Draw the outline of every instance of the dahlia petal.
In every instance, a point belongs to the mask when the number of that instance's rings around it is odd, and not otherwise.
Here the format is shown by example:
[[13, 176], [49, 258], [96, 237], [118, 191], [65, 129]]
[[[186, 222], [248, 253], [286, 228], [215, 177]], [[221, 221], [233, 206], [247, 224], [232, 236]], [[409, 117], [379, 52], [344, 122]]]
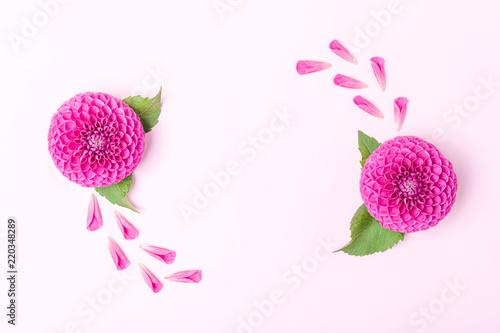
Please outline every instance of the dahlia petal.
[[341, 74], [337, 74], [334, 78], [334, 84], [341, 87], [353, 89], [362, 89], [367, 87], [367, 84], [363, 82], [358, 80]]
[[139, 230], [131, 223], [120, 213], [116, 211], [114, 211], [117, 223], [123, 235], [126, 240], [131, 240], [137, 238], [139, 234]]
[[167, 264], [170, 264], [174, 262], [176, 257], [176, 252], [168, 249], [156, 246], [148, 245], [140, 245], [139, 247], [142, 249], [147, 253], [153, 257]]
[[202, 271], [200, 270], [190, 270], [186, 271], [181, 271], [165, 277], [165, 279], [175, 282], [190, 283], [199, 283], [202, 279]]
[[296, 65], [296, 69], [299, 75], [309, 74], [327, 69], [331, 67], [331, 64], [326, 62], [307, 60], [299, 60]]
[[386, 81], [385, 66], [384, 68], [385, 61], [383, 58], [379, 57], [375, 57], [371, 58], [371, 63], [374, 74], [379, 85], [382, 91], [385, 91], [386, 87]]
[[87, 230], [92, 231], [98, 230], [99, 229], [103, 226], [103, 222], [99, 204], [98, 203], [96, 196], [92, 192], [90, 202], [88, 207], [87, 224]]
[[126, 269], [130, 265], [130, 261], [129, 260], [121, 248], [112, 237], [108, 236], [108, 247], [112, 258], [114, 263], [115, 263], [117, 269], [120, 270]]
[[163, 287], [163, 283], [144, 265], [142, 263], [138, 263], [142, 275], [144, 279], [147, 284], [152, 290], [155, 294], [161, 291]]
[[404, 123], [406, 115], [407, 109], [408, 99], [404, 97], [400, 97], [394, 100], [394, 117], [396, 125], [396, 131], [400, 131]]
[[361, 109], [369, 114], [382, 119], [384, 118], [384, 116], [380, 110], [373, 104], [361, 96], [360, 97], [359, 95], [354, 97], [353, 102]]
[[351, 53], [348, 49], [343, 46], [338, 40], [334, 40], [328, 45], [332, 52], [333, 52], [338, 56], [347, 61], [353, 63], [351, 64], [356, 64], [358, 63], [356, 58]]

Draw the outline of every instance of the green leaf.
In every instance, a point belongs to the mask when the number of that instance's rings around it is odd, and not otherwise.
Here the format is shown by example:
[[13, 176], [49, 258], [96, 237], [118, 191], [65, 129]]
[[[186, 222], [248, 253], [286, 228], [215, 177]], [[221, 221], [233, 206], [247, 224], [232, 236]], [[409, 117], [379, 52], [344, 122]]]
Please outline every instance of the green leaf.
[[365, 134], [361, 131], [358, 130], [358, 141], [359, 151], [361, 152], [362, 158], [360, 162], [362, 167], [363, 168], [367, 158], [382, 144], [372, 137], [370, 137]]
[[352, 219], [350, 228], [351, 232], [351, 239], [350, 243], [335, 252], [342, 251], [350, 255], [361, 256], [369, 255], [378, 252], [383, 252], [391, 248], [400, 241], [404, 239], [404, 233], [396, 232], [382, 227], [378, 221], [370, 215], [364, 203], [356, 212]]
[[131, 174], [118, 183], [105, 187], [95, 187], [96, 192], [107, 199], [112, 203], [123, 207], [128, 208], [135, 212], [139, 213], [131, 204], [126, 197], [126, 195], [129, 191], [132, 184], [132, 174]]
[[149, 132], [158, 122], [158, 120], [161, 110], [161, 94], [162, 90], [160, 86], [160, 90], [156, 96], [152, 98], [144, 98], [140, 96], [131, 96], [124, 99], [123, 101], [131, 107], [140, 118], [142, 124], [144, 129], [145, 133]]

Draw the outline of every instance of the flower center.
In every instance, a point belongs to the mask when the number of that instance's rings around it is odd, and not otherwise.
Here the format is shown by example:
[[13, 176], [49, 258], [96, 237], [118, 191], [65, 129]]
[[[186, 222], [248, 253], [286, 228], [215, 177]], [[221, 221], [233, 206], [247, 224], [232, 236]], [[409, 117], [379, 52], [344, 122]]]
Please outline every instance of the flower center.
[[428, 176], [420, 172], [410, 172], [406, 170], [397, 175], [397, 178], [393, 182], [397, 190], [399, 197], [413, 200], [414, 199], [422, 198], [426, 196], [431, 184], [430, 183]]
[[88, 145], [91, 150], [100, 150], [102, 149], [104, 145], [106, 140], [105, 139], [102, 135], [95, 133], [91, 135], [90, 135], [87, 141]]
[[83, 143], [83, 149], [87, 151], [89, 155], [94, 156], [92, 155], [101, 156], [106, 155], [109, 149], [114, 147], [113, 139], [114, 135], [108, 132], [102, 128], [91, 128], [88, 130], [82, 132], [82, 136], [81, 140]]
[[401, 180], [398, 185], [399, 190], [402, 192], [405, 197], [411, 197], [415, 196], [418, 192], [420, 188], [420, 184], [419, 183], [416, 179], [412, 177], [407, 177], [409, 178], [403, 179]]

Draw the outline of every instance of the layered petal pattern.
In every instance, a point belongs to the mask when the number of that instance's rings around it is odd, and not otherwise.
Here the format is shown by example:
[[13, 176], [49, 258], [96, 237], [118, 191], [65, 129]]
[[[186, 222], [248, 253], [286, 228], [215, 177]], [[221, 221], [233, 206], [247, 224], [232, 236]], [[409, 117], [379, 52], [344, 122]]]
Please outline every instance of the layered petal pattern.
[[100, 229], [103, 225], [103, 221], [99, 204], [95, 195], [96, 194], [91, 194], [91, 197], [88, 208], [87, 223], [87, 230], [92, 231], [94, 231]]
[[384, 227], [395, 231], [407, 233], [428, 229], [436, 225], [448, 214], [456, 199], [457, 183], [457, 178], [452, 165], [439, 151], [436, 147], [422, 139], [411, 136], [401, 136], [385, 142], [367, 158], [366, 162], [361, 174], [360, 185], [361, 196], [369, 212]]
[[170, 264], [174, 262], [176, 257], [176, 252], [168, 249], [156, 246], [150, 245], [142, 245], [138, 246], [145, 251], [147, 253], [153, 257], [167, 264]]
[[84, 187], [105, 187], [118, 182], [130, 175], [139, 163], [144, 149], [144, 138], [145, 134], [139, 117], [126, 103], [108, 94], [87, 92], [74, 96], [63, 104], [52, 118], [48, 135], [48, 148], [54, 163], [61, 173], [70, 180]]
[[183, 271], [175, 273], [169, 276], [166, 276], [165, 279], [175, 282], [190, 283], [199, 283], [202, 279], [202, 271], [200, 270], [190, 270], [186, 271]]
[[108, 236], [108, 248], [110, 252], [112, 259], [115, 264], [115, 265], [118, 270], [122, 270], [127, 268], [131, 265], [129, 260], [121, 248], [117, 243], [112, 237]]
[[116, 219], [117, 223], [121, 232], [126, 240], [132, 240], [138, 237], [139, 233], [139, 230], [131, 223], [120, 213], [116, 211], [114, 212]]
[[163, 287], [163, 283], [144, 265], [142, 263], [138, 263], [142, 275], [144, 279], [147, 284], [152, 290], [155, 294], [161, 291]]
[[326, 62], [307, 60], [299, 60], [296, 65], [296, 69], [298, 74], [301, 75], [309, 74], [327, 69], [331, 67], [331, 64]]

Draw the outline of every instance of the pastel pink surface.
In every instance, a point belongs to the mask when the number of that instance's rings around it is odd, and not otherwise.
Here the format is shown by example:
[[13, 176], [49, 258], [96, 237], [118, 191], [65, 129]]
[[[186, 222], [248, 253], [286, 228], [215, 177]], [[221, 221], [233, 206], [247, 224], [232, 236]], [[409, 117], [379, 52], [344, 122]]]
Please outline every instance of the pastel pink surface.
[[419, 138], [411, 136], [401, 136], [385, 142], [367, 158], [365, 165], [361, 173], [360, 186], [361, 196], [371, 215], [380, 222], [383, 227], [400, 232], [409, 233], [428, 229], [438, 224], [450, 211], [455, 201], [457, 188], [457, 179], [451, 163], [439, 152], [435, 146]]
[[[371, 13], [383, 14], [395, 1], [264, 1], [151, 1], [140, 2], [86, 1], [39, 1], [5, 1], [1, 24], [4, 29], [2, 73], [3, 108], [0, 152], [3, 158], [0, 168], [2, 213], [19, 217], [20, 231], [19, 326], [7, 325], [5, 314], [0, 333], [41, 332], [126, 333], [130, 332], [221, 333], [254, 333], [418, 333], [443, 333], [500, 332], [500, 266], [494, 263], [500, 250], [500, 225], [493, 216], [500, 197], [496, 185], [498, 170], [494, 148], [500, 121], [500, 87], [482, 83], [500, 81], [500, 43], [495, 42], [494, 31], [500, 31], [500, 1], [401, 1], [388, 26], [382, 26]], [[55, 168], [45, 146], [49, 120], [63, 100], [85, 90], [103, 91], [119, 98], [137, 94], [153, 97], [162, 83], [165, 97], [159, 123], [146, 135], [145, 152], [135, 173], [130, 198], [142, 214], [115, 207], [97, 194], [105, 224], [96, 232], [87, 231], [83, 222], [91, 191], [70, 182]], [[357, 129], [383, 142], [398, 135], [416, 135], [432, 143], [453, 163], [459, 187], [452, 211], [435, 227], [405, 236], [405, 240], [386, 252], [362, 258], [330, 253], [350, 239], [349, 221], [360, 204], [359, 182], [360, 172]], [[178, 213], [180, 203], [193, 207], [194, 188], [203, 192], [206, 184], [215, 183], [209, 172], [220, 173], [233, 158], [242, 170], [187, 224]], [[166, 285], [158, 295], [149, 290], [136, 266], [117, 272], [107, 252], [105, 240], [107, 233], [114, 237], [133, 264], [143, 262]], [[371, 87], [361, 92], [387, 116], [382, 121], [359, 110], [351, 101], [357, 92], [333, 86], [332, 78], [338, 72], [366, 81]], [[14, 54], [7, 38], [11, 31], [21, 37], [25, 19], [40, 18], [41, 4], [59, 4], [58, 13]], [[203, 265], [204, 281], [197, 285], [175, 284], [162, 279], [166, 274]], [[180, 255], [171, 267], [151, 258], [136, 246], [141, 243], [171, 247]], [[142, 233], [135, 241], [124, 241], [114, 221], [113, 209], [120, 210]], [[374, 54], [386, 57], [387, 90], [381, 94], [368, 61]], [[296, 61], [307, 58], [331, 62], [333, 66], [327, 71], [301, 76], [295, 70]], [[401, 95], [409, 98], [407, 118], [399, 134], [394, 129], [393, 100]], [[336, 37], [360, 60], [357, 66], [338, 58], [327, 46]], [[268, 128], [273, 129], [274, 139], [265, 145], [257, 138], [257, 148], [247, 141], [247, 136], [268, 138]], [[356, 37], [380, 24], [380, 34], [357, 43]], [[269, 318], [255, 306], [278, 300]], [[224, 3], [231, 7], [220, 21], [213, 3]], [[295, 116], [285, 125], [272, 110], [276, 108]], [[236, 148], [242, 144], [256, 155], [250, 163]], [[475, 100], [476, 87], [482, 99], [471, 112], [462, 106]], [[96, 314], [92, 321], [76, 312], [80, 305]], [[87, 298], [98, 298], [100, 313], [87, 304]], [[6, 242], [0, 230], [0, 248], [5, 254]], [[28, 200], [28, 192], [36, 187], [36, 200]], [[144, 47], [129, 47], [134, 38]], [[467, 290], [455, 287], [455, 277]], [[455, 103], [463, 108], [453, 112]]]
[[140, 120], [136, 113], [124, 102], [108, 94], [87, 92], [76, 95], [61, 105], [51, 120], [48, 136], [48, 146], [49, 152], [55, 165], [64, 176], [73, 182], [85, 187], [105, 187], [119, 182], [130, 174], [140, 162], [144, 147], [144, 138], [145, 134]]

